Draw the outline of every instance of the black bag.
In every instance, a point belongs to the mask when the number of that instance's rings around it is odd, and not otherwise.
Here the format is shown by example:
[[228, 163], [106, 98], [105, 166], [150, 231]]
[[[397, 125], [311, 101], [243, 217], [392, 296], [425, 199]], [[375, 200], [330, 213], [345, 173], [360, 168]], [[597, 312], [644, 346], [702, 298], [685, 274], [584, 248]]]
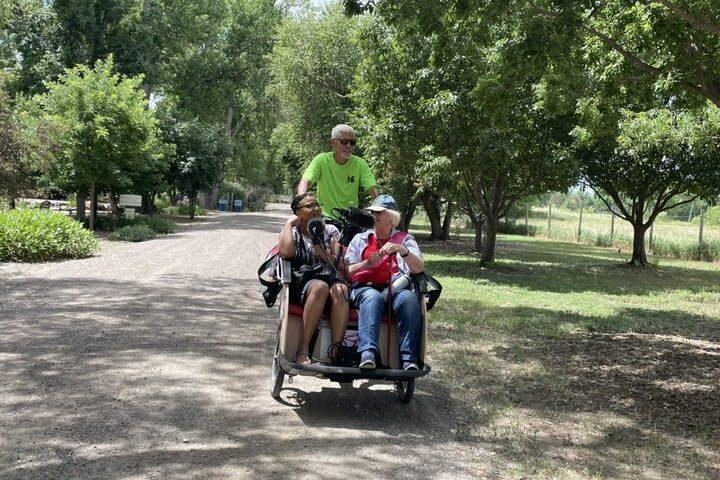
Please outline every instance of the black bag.
[[426, 307], [427, 311], [431, 310], [440, 296], [442, 291], [442, 285], [433, 277], [425, 272], [419, 272], [421, 273], [411, 275], [415, 291], [421, 296], [428, 296], [427, 305]]
[[319, 263], [314, 265], [302, 265], [297, 269], [292, 271], [293, 282], [299, 292], [301, 291], [305, 284], [312, 280], [320, 280], [326, 282], [329, 286], [337, 282], [337, 273], [331, 266], [324, 263]]
[[268, 254], [265, 260], [260, 266], [258, 270], [258, 279], [261, 284], [266, 287], [262, 294], [268, 308], [274, 305], [278, 295], [282, 289], [282, 285], [276, 274], [279, 258], [278, 248], [276, 245]]

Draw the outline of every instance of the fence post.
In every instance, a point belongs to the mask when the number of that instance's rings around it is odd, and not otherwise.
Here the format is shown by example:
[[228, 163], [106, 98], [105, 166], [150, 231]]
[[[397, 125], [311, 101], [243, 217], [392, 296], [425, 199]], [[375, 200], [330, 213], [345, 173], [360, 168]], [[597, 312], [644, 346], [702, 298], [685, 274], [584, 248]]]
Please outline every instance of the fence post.
[[581, 242], [582, 234], [582, 226], [583, 210], [583, 206], [581, 203], [580, 207], [580, 211], [578, 228], [577, 239], [578, 242]]
[[703, 238], [704, 224], [705, 210], [703, 209], [700, 214], [699, 235], [699, 244], [703, 244], [704, 243]]
[[551, 225], [552, 204], [550, 202], [548, 209], [548, 234], [550, 233]]
[[525, 217], [525, 225], [526, 235], [529, 236], [529, 211], [530, 207], [529, 204], [526, 204]]
[[694, 206], [694, 202], [691, 202], [691, 206], [690, 211], [687, 222], [691, 222], [693, 215]]
[[649, 238], [648, 247], [648, 251], [652, 251], [653, 247], [653, 238], [654, 228], [654, 224], [655, 223], [651, 224], [649, 231]]
[[612, 244], [614, 236], [615, 219], [615, 215], [614, 212], [611, 211], [611, 222], [610, 239], [610, 243]]

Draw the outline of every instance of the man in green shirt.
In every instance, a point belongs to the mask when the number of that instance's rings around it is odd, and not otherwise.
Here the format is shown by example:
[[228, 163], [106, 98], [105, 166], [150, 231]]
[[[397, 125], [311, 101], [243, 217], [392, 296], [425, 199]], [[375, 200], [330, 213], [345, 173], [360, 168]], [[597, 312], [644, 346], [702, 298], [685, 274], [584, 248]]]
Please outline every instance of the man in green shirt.
[[298, 194], [306, 193], [312, 182], [317, 184], [317, 199], [322, 205], [322, 211], [324, 216], [337, 219], [333, 212], [334, 208], [344, 209], [353, 206], [357, 207], [359, 188], [367, 189], [373, 200], [378, 194], [377, 183], [367, 163], [361, 158], [352, 154], [356, 143], [356, 137], [354, 129], [348, 125], [340, 124], [333, 128], [331, 134], [331, 143], [333, 151], [319, 154], [311, 162], [303, 174], [302, 178], [298, 185]]

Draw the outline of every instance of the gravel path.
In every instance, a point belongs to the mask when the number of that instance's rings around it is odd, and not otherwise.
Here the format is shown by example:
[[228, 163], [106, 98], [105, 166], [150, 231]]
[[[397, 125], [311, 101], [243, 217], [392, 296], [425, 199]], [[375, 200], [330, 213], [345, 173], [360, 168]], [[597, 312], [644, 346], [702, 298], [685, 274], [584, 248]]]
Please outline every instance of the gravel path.
[[357, 382], [353, 389], [323, 380], [304, 378], [285, 386], [281, 403], [270, 398], [268, 383], [278, 310], [265, 308], [255, 274], [260, 261], [275, 241], [287, 212], [276, 208], [260, 214], [218, 214], [182, 227], [180, 233], [139, 244], [103, 242], [100, 254], [89, 259], [39, 264], [0, 264], [0, 479], [79, 479], [394, 478], [478, 478], [492, 468], [482, 446], [458, 439], [455, 425], [461, 424], [462, 411], [449, 400], [448, 392], [431, 375], [418, 381], [414, 402], [402, 406], [390, 386]]

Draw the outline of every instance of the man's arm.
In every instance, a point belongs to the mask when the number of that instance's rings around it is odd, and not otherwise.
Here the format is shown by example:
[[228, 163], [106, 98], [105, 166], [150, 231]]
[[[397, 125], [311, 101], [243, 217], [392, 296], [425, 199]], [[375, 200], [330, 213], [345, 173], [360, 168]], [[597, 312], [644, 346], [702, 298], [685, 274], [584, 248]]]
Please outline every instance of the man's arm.
[[307, 193], [308, 190], [310, 185], [310, 181], [304, 178], [302, 178], [298, 184], [297, 189], [297, 193], [298, 195], [302, 194]]

